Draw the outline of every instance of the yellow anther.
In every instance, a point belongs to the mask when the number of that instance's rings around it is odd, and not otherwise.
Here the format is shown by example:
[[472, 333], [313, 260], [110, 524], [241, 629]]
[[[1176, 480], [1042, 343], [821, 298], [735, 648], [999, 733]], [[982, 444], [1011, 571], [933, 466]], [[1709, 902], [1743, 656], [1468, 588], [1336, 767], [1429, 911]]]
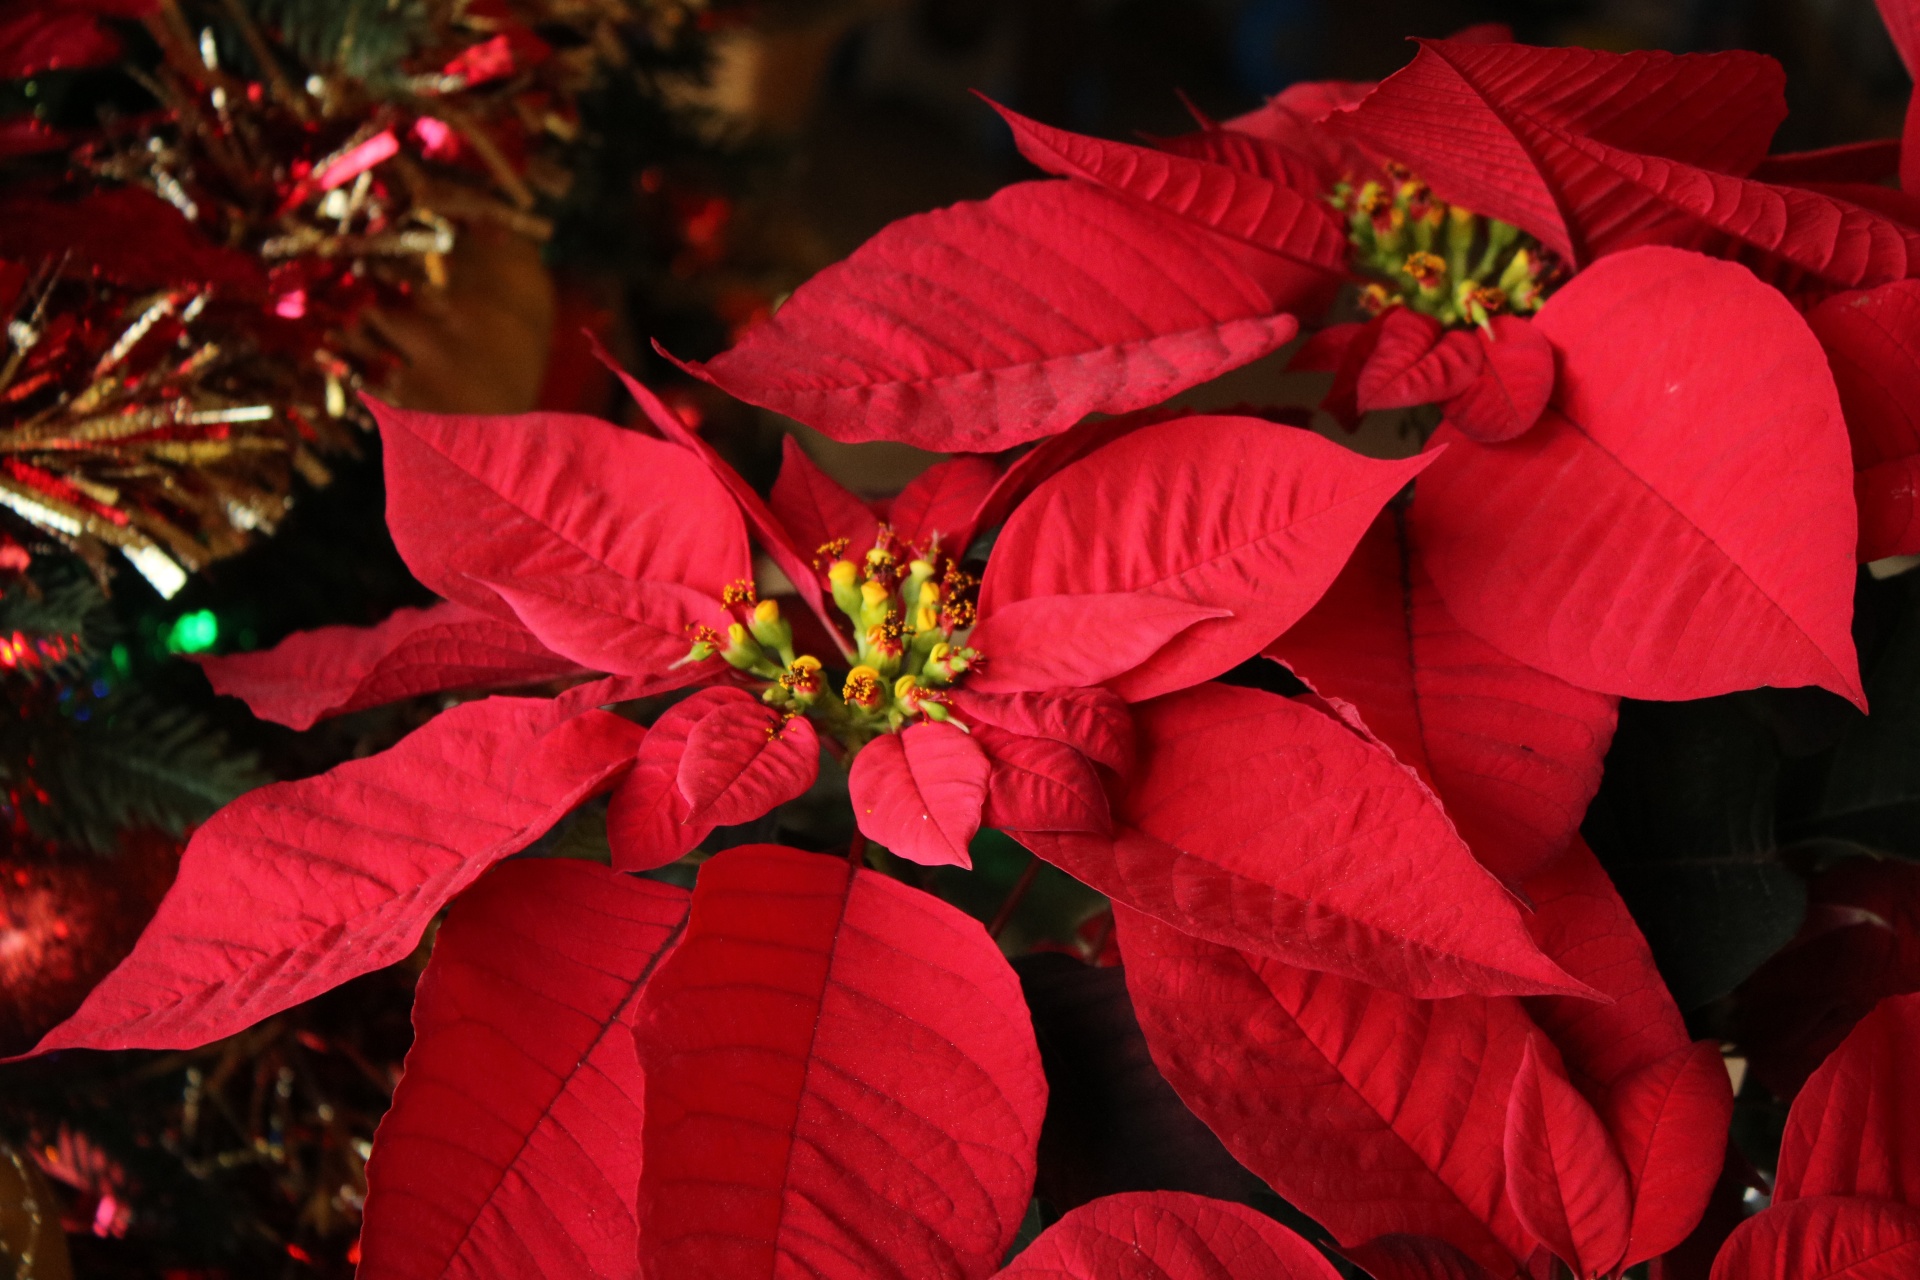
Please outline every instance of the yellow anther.
[[822, 666], [821, 662], [815, 657], [811, 655], [800, 655], [790, 664], [792, 669], [797, 672], [818, 672]]
[[762, 624], [771, 623], [779, 620], [781, 615], [778, 603], [772, 599], [766, 599], [756, 603], [753, 612], [754, 621]]
[[851, 669], [843, 690], [843, 696], [847, 702], [867, 710], [877, 709], [885, 697], [879, 673], [870, 666], [861, 665]]
[[1434, 253], [1421, 251], [1409, 255], [1402, 266], [1402, 271], [1424, 289], [1430, 289], [1436, 286], [1444, 279], [1446, 272], [1446, 261]]
[[893, 690], [895, 699], [904, 701], [909, 698], [917, 688], [918, 684], [917, 678], [909, 673], [901, 676], [895, 681]]
[[739, 623], [733, 623], [728, 626], [726, 633], [728, 644], [735, 647], [748, 643], [749, 635], [747, 628]]
[[885, 603], [892, 594], [884, 584], [874, 581], [869, 581], [861, 586], [861, 596], [864, 603], [870, 606], [878, 606]]
[[828, 569], [827, 576], [830, 583], [837, 587], [852, 586], [858, 579], [860, 571], [857, 564], [849, 560], [837, 560]]
[[722, 594], [722, 603], [729, 607], [744, 604], [751, 604], [755, 602], [756, 596], [754, 585], [751, 580], [742, 578], [734, 581], [725, 587]]
[[923, 599], [916, 609], [914, 620], [914, 630], [918, 633], [932, 631], [940, 625], [940, 610], [937, 602]]
[[951, 652], [952, 646], [948, 643], [942, 642], [933, 646], [929, 653], [929, 660], [936, 662], [945, 658]]

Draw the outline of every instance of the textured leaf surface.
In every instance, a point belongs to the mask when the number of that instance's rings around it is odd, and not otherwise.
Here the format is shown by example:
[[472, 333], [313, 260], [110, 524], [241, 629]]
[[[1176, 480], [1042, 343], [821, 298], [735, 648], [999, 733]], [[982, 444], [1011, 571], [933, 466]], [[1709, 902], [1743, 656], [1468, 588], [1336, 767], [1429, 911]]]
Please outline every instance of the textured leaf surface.
[[1577, 835], [1554, 864], [1525, 881], [1523, 891], [1534, 908], [1524, 919], [1537, 944], [1567, 972], [1608, 998], [1604, 1001], [1551, 997], [1528, 999], [1528, 1010], [1560, 1051], [1569, 1076], [1596, 1102], [1623, 1079], [1689, 1047], [1690, 1039], [1681, 1012], [1670, 995], [1645, 939], [1598, 859]]
[[1886, 998], [1856, 1026], [1836, 1052], [1811, 1076], [1792, 1106], [1781, 1146], [1773, 1203], [1781, 1204], [1804, 1197], [1842, 1195], [1880, 1198], [1920, 1208], [1920, 1099], [1910, 1087], [1913, 1065], [1920, 1053], [1920, 994]]
[[505, 1276], [628, 1279], [638, 1275], [634, 1199], [639, 1173], [642, 1084], [630, 1026], [639, 990], [686, 923], [687, 891], [576, 861], [542, 859], [503, 863], [460, 898], [441, 927], [413, 1006], [415, 1037], [392, 1107], [382, 1119], [370, 1159], [360, 1275], [370, 1280]]
[[1043, 181], [1015, 184], [990, 198], [896, 221], [843, 262], [819, 274], [729, 352], [690, 370], [742, 399], [787, 414], [844, 441], [894, 439], [937, 450], [990, 452], [1061, 431], [1087, 413], [1138, 409], [1265, 354], [1292, 338], [1298, 324], [1284, 313], [1304, 289], [1318, 286], [1317, 273], [1187, 225], [1179, 218], [1085, 183]]
[[435, 913], [495, 861], [523, 847], [632, 762], [640, 732], [628, 722], [598, 710], [562, 722], [544, 701], [495, 698], [447, 711], [384, 753], [346, 763], [320, 777], [262, 787], [226, 807], [196, 831], [182, 859], [177, 880], [133, 951], [37, 1049], [201, 1046], [408, 954]]
[[384, 443], [389, 528], [408, 567], [438, 594], [500, 616], [505, 608], [494, 592], [473, 579], [549, 587], [554, 579], [670, 582], [710, 597], [750, 569], [745, 528], [732, 498], [697, 457], [674, 445], [582, 416], [543, 413], [504, 418], [428, 414], [371, 403]]
[[740, 697], [714, 709], [692, 726], [676, 775], [677, 786], [691, 807], [687, 822], [715, 826], [745, 823], [806, 792], [817, 776], [820, 744], [812, 723], [804, 717], [787, 718], [740, 690]]
[[1310, 706], [1251, 690], [1208, 685], [1135, 708], [1140, 756], [1133, 781], [1119, 801], [1113, 837], [1023, 832], [1018, 837], [1036, 852], [1111, 897], [1202, 937], [1419, 996], [1584, 990], [1536, 949], [1507, 893], [1472, 858], [1425, 787], [1386, 751]]
[[662, 692], [706, 679], [723, 668], [717, 659], [677, 666], [688, 654], [692, 627], [723, 625], [728, 621], [717, 597], [671, 582], [626, 579], [604, 574], [542, 577], [520, 580], [480, 579], [511, 608], [521, 624], [546, 647], [590, 669], [647, 680], [649, 692]]
[[1196, 625], [1111, 686], [1132, 702], [1208, 680], [1253, 655], [1305, 613], [1331, 583], [1380, 508], [1427, 464], [1426, 458], [1389, 462], [1370, 461], [1303, 430], [1251, 418], [1208, 416], [1181, 419], [1140, 429], [1072, 465], [1036, 490], [1004, 527], [982, 584], [979, 609], [986, 625], [1011, 603], [1036, 597], [1127, 593], [1229, 609], [1234, 615]]
[[1183, 415], [1181, 410], [1162, 407], [1107, 418], [1091, 419], [1038, 442], [1006, 467], [974, 514], [973, 527], [985, 531], [1003, 523], [1019, 503], [1039, 485], [1075, 461], [1116, 440], [1139, 429]]
[[1344, 1254], [1362, 1266], [1374, 1280], [1493, 1280], [1493, 1274], [1452, 1245], [1430, 1237], [1396, 1234], [1381, 1237], [1364, 1245], [1344, 1249]]
[[827, 1280], [974, 1280], [996, 1269], [1028, 1204], [1046, 1090], [1031, 1026], [1014, 974], [979, 924], [934, 898], [839, 859], [763, 845], [722, 852], [701, 869], [687, 936], [646, 988], [635, 1034], [645, 1078], [645, 1157], [638, 1196], [643, 1275], [654, 1278], [815, 1276]]
[[1007, 694], [989, 694], [964, 685], [951, 693], [952, 704], [971, 723], [985, 723], [1022, 735], [1050, 738], [1072, 746], [1094, 761], [1124, 775], [1130, 771], [1134, 756], [1134, 735], [1131, 710], [1123, 700], [1104, 688], [1070, 688]]
[[1445, 407], [1446, 421], [1468, 438], [1490, 445], [1519, 437], [1537, 422], [1549, 403], [1555, 382], [1555, 358], [1551, 343], [1530, 323], [1518, 317], [1504, 315], [1491, 317], [1492, 336], [1476, 331], [1473, 336], [1482, 349], [1483, 360], [1476, 378]]
[[1630, 1217], [1629, 1179], [1600, 1119], [1589, 1102], [1562, 1075], [1544, 1063], [1539, 1036], [1528, 1042], [1513, 1082], [1503, 1143], [1508, 1196], [1523, 1225], [1582, 1277], [1609, 1273], [1626, 1252]]
[[1603, 1115], [1633, 1186], [1633, 1210], [1624, 1266], [1669, 1252], [1687, 1238], [1707, 1208], [1722, 1167], [1735, 1101], [1718, 1044], [1702, 1040], [1620, 1079], [1604, 1098]]
[[1469, 633], [1455, 621], [1427, 574], [1401, 510], [1389, 509], [1369, 530], [1338, 579], [1314, 608], [1266, 650], [1321, 693], [1353, 704], [1373, 732], [1437, 791], [1461, 835], [1483, 864], [1516, 885], [1563, 850], [1595, 792], [1616, 716], [1614, 698], [1583, 690], [1516, 661]]
[[861, 748], [849, 773], [849, 793], [859, 831], [902, 857], [926, 865], [972, 866], [967, 848], [979, 827], [992, 765], [970, 735], [953, 726], [928, 722], [911, 726], [899, 734], [884, 734]]
[[1436, 319], [1398, 307], [1383, 317], [1378, 338], [1360, 373], [1356, 389], [1358, 407], [1362, 412], [1447, 402], [1468, 390], [1482, 370], [1483, 348], [1476, 334], [1463, 330], [1443, 331]]
[[1109, 803], [1094, 762], [1069, 745], [1049, 738], [1027, 736], [984, 724], [973, 727], [971, 736], [990, 762], [991, 769], [982, 816], [984, 824], [998, 829], [1083, 831], [1103, 834], [1111, 830]]
[[327, 627], [297, 634], [268, 650], [199, 659], [216, 693], [242, 698], [256, 716], [303, 730], [322, 718], [426, 693], [529, 684], [578, 672], [576, 664], [550, 652], [523, 627], [457, 603], [447, 602], [424, 609], [400, 609], [373, 628]]
[[998, 1280], [1337, 1280], [1338, 1273], [1310, 1244], [1271, 1219], [1244, 1206], [1171, 1190], [1112, 1195], [1071, 1211], [1045, 1231], [998, 1276]]
[[693, 733], [704, 718], [726, 708], [757, 702], [742, 690], [729, 685], [696, 691], [662, 713], [641, 742], [633, 770], [614, 788], [609, 801], [608, 832], [613, 868], [622, 871], [647, 871], [670, 863], [685, 855], [710, 833], [714, 824], [692, 821], [692, 805], [680, 784], [680, 773]]
[[1309, 81], [1289, 85], [1257, 109], [1224, 122], [1225, 130], [1243, 133], [1274, 143], [1315, 163], [1328, 187], [1349, 172], [1369, 172], [1377, 165], [1373, 157], [1354, 145], [1345, 130], [1323, 127], [1321, 122], [1357, 104], [1376, 87], [1372, 81]]
[[1900, 281], [1867, 291], [1836, 295], [1811, 310], [1805, 318], [1827, 354], [1851, 439], [1860, 527], [1858, 557], [1863, 561], [1920, 552], [1920, 379], [1920, 281]]
[[1449, 1242], [1501, 1277], [1536, 1247], [1504, 1196], [1502, 1143], [1508, 1099], [1532, 1026], [1516, 1001], [1474, 998], [1424, 1001], [1217, 946], [1116, 904], [1115, 912], [1129, 988], [1157, 1064], [1182, 1097], [1240, 1160], [1349, 1247], [1389, 1234], [1425, 1235]]
[[[1156, 658], [1201, 624], [1232, 619], [1233, 609], [1145, 591], [1033, 596], [1004, 603], [974, 628], [968, 639], [988, 660], [968, 686], [990, 694], [1030, 693], [1116, 681]], [[1086, 644], [1078, 641], [1081, 636], [1098, 638]]]
[[1920, 1209], [1901, 1203], [1838, 1196], [1812, 1198], [1763, 1211], [1740, 1226], [1728, 1240], [1712, 1267], [1712, 1280], [1906, 1280], [1920, 1269]]
[[[1816, 684], [1862, 702], [1851, 634], [1854, 530], [1849, 463], [1836, 393], [1818, 345], [1787, 301], [1737, 266], [1672, 249], [1645, 248], [1613, 256], [1577, 275], [1533, 321], [1562, 354], [1554, 405], [1533, 432], [1504, 446], [1480, 446], [1443, 427], [1434, 439], [1450, 446], [1421, 479], [1411, 511], [1420, 554], [1449, 608], [1464, 626], [1512, 656], [1581, 687], [1641, 698], [1688, 699], [1762, 685]], [[1781, 512], [1794, 512], [1795, 537], [1779, 537]], [[1727, 333], [1739, 333], [1739, 359], [1726, 357]]]
[[1583, 50], [1440, 42], [1424, 42], [1413, 64], [1390, 79], [1345, 121], [1360, 137], [1418, 171], [1443, 198], [1523, 227], [1578, 265], [1637, 244], [1660, 242], [1701, 247], [1732, 240], [1736, 249], [1843, 288], [1903, 278], [1920, 248], [1920, 232], [1829, 194], [1739, 179], [1756, 164], [1784, 112], [1777, 63], [1739, 52], [1677, 58], [1657, 53], [1610, 55]]
[[783, 462], [767, 501], [773, 513], [783, 523], [795, 546], [820, 559], [818, 549], [828, 542], [843, 538], [849, 540], [845, 554], [857, 558], [874, 544], [880, 521], [866, 505], [818, 467], [791, 434], [783, 437]]
[[1344, 272], [1349, 248], [1344, 228], [1313, 187], [1301, 191], [1248, 170], [1148, 147], [1084, 136], [1048, 126], [993, 103], [1012, 129], [1021, 154], [1042, 170], [1060, 176], [1087, 180], [1154, 206], [1210, 230], [1328, 271]]
[[888, 522], [899, 536], [916, 545], [927, 545], [937, 541], [939, 546], [955, 558], [964, 557], [977, 531], [977, 514], [1001, 478], [1001, 468], [983, 457], [962, 456], [933, 464], [903, 488], [887, 507]]

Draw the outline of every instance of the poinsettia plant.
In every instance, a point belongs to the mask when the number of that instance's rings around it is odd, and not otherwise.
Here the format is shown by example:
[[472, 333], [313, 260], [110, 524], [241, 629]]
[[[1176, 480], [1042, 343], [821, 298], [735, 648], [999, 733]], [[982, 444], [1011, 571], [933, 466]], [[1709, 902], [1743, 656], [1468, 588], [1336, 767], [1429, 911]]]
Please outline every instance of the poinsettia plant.
[[[1733, 1093], [1719, 1043], [1696, 1036], [1632, 913], [1583, 836], [1621, 704], [1811, 686], [1858, 723], [1867, 701], [1852, 633], [1856, 560], [1920, 551], [1909, 477], [1920, 447], [1901, 388], [1920, 383], [1910, 264], [1920, 231], [1886, 146], [1767, 158], [1783, 109], [1778, 67], [1747, 53], [1678, 57], [1527, 48], [1478, 34], [1425, 44], [1381, 85], [1301, 85], [1246, 118], [1149, 147], [1076, 136], [1003, 112], [1045, 178], [892, 226], [694, 374], [845, 441], [901, 440], [952, 454], [879, 509], [841, 488], [794, 446], [764, 498], [637, 380], [635, 428], [560, 414], [450, 418], [377, 406], [395, 545], [441, 604], [207, 663], [214, 686], [291, 727], [405, 696], [545, 688], [455, 702], [390, 750], [244, 796], [196, 833], [173, 889], [131, 955], [35, 1051], [200, 1045], [406, 954], [445, 909], [415, 1009], [416, 1042], [369, 1161], [362, 1268], [368, 1276], [1333, 1277], [1332, 1253], [1380, 1280], [1612, 1278], [1644, 1263], [1671, 1269], [1728, 1177]], [[1142, 1040], [1140, 1099], [1159, 1091], [1319, 1230], [1319, 1248], [1256, 1212], [1161, 1182], [1081, 1196], [1010, 1261], [1053, 1123], [1032, 994], [981, 925], [932, 892], [915, 867], [964, 867], [983, 828], [999, 830], [1108, 899], [1127, 989], [1116, 1045]], [[1828, 1131], [1796, 1109], [1773, 1208], [1733, 1234], [1715, 1276], [1877, 1276], [1920, 1245], [1900, 1175], [1913, 1139], [1868, 1079], [1912, 1040], [1898, 1001], [1870, 1015], [1802, 1097], [1864, 1100]], [[1162, 401], [1297, 338], [1296, 362], [1332, 371], [1331, 415], [1410, 409], [1413, 456], [1378, 461], [1277, 415], [1188, 414]], [[801, 849], [730, 835], [844, 793], [852, 846]], [[519, 855], [582, 803], [605, 796], [609, 865]], [[662, 872], [699, 866], [690, 893]]]

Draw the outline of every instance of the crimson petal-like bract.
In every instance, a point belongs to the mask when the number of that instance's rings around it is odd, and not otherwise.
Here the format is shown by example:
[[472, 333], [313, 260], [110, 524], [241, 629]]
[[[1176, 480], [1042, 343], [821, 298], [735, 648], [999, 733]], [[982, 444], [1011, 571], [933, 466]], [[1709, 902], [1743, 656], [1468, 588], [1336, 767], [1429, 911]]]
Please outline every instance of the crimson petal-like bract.
[[784, 524], [796, 547], [818, 559], [821, 546], [839, 539], [847, 539], [844, 555], [858, 559], [874, 544], [879, 526], [878, 518], [858, 498], [827, 475], [813, 462], [794, 436], [784, 436], [782, 466], [767, 500], [771, 512]]
[[590, 418], [550, 413], [497, 418], [422, 413], [371, 403], [384, 440], [389, 529], [415, 576], [443, 596], [500, 616], [507, 607], [482, 580], [528, 586], [570, 578], [585, 592], [589, 584], [653, 582], [671, 584], [716, 599], [726, 585], [750, 572], [745, 525], [732, 497], [695, 454], [679, 446]]
[[1115, 682], [1154, 659], [1201, 623], [1232, 619], [1233, 609], [1157, 593], [1118, 591], [1092, 594], [1038, 595], [1001, 604], [972, 630], [968, 642], [987, 658], [981, 670], [968, 681], [971, 688], [991, 694], [1018, 694]]
[[679, 780], [693, 732], [705, 718], [729, 707], [759, 708], [757, 700], [740, 688], [719, 686], [697, 691], [665, 710], [648, 730], [639, 747], [633, 769], [616, 786], [610, 795], [607, 823], [612, 865], [618, 871], [647, 871], [674, 861], [694, 849], [711, 831], [714, 823], [693, 821], [693, 806]]
[[1436, 319], [1404, 308], [1396, 308], [1383, 316], [1378, 339], [1361, 370], [1356, 388], [1356, 406], [1363, 412], [1446, 402], [1468, 391], [1483, 369], [1482, 349], [1475, 334], [1464, 330], [1444, 331]]
[[1906, 279], [1863, 292], [1835, 295], [1812, 309], [1806, 317], [1830, 364], [1851, 439], [1859, 517], [1858, 559], [1865, 561], [1920, 552], [1920, 390], [1920, 281]]
[[1110, 691], [1099, 687], [993, 694], [963, 685], [948, 694], [953, 706], [971, 722], [980, 721], [1022, 735], [1049, 738], [1071, 745], [1089, 758], [1123, 775], [1130, 771], [1134, 756], [1134, 736], [1131, 712], [1125, 702]]
[[1630, 1214], [1629, 1178], [1601, 1120], [1589, 1102], [1562, 1075], [1543, 1065], [1541, 1042], [1537, 1036], [1527, 1043], [1513, 1083], [1504, 1137], [1506, 1193], [1521, 1221], [1580, 1277], [1609, 1274], [1627, 1250]]
[[998, 1274], [994, 1280], [1337, 1280], [1338, 1273], [1316, 1249], [1291, 1231], [1246, 1206], [1180, 1192], [1154, 1191], [1110, 1195], [1072, 1210], [1047, 1229]]
[[638, 1196], [642, 1274], [652, 1280], [708, 1276], [752, 1280], [804, 1275], [824, 1280], [982, 1280], [998, 1267], [1029, 1203], [1046, 1088], [1031, 1024], [1016, 975], [979, 924], [941, 901], [841, 859], [766, 845], [723, 851], [700, 870], [687, 934], [644, 991], [635, 1033], [645, 1082], [644, 1158]]
[[1301, 191], [1246, 170], [1148, 147], [1084, 136], [1042, 124], [992, 103], [1011, 128], [1022, 155], [1045, 172], [1092, 182], [1142, 201], [1218, 233], [1331, 272], [1344, 272], [1349, 247], [1345, 229], [1328, 204], [1312, 189]]
[[1602, 1102], [1602, 1114], [1633, 1184], [1633, 1206], [1627, 1251], [1621, 1265], [1630, 1266], [1678, 1247], [1701, 1220], [1723, 1165], [1726, 1137], [1734, 1110], [1734, 1097], [1718, 1043], [1701, 1040], [1619, 1079]]
[[1084, 831], [1104, 834], [1111, 830], [1110, 804], [1095, 764], [1072, 746], [1049, 738], [1027, 736], [984, 724], [975, 725], [970, 734], [992, 766], [981, 819], [985, 824], [999, 829]]
[[440, 929], [413, 1005], [414, 1040], [391, 1108], [382, 1118], [367, 1165], [368, 1188], [361, 1239], [363, 1280], [435, 1280], [450, 1276], [633, 1280], [638, 1271], [634, 1201], [639, 1175], [642, 1084], [630, 1026], [640, 989], [686, 923], [687, 891], [567, 858], [503, 863], [460, 897]]
[[1010, 603], [1036, 597], [1136, 593], [1145, 601], [1174, 599], [1231, 610], [1232, 616], [1201, 622], [1178, 635], [1149, 661], [1110, 682], [1129, 701], [1144, 700], [1213, 678], [1253, 655], [1303, 615], [1330, 585], [1379, 509], [1433, 459], [1426, 457], [1390, 462], [1368, 460], [1304, 430], [1250, 418], [1202, 415], [1141, 428], [1073, 464], [1036, 489], [1002, 529], [981, 588], [980, 615], [986, 627]]
[[565, 719], [546, 701], [496, 698], [454, 707], [381, 754], [348, 762], [319, 777], [261, 787], [226, 806], [195, 833], [181, 861], [178, 878], [130, 955], [97, 986], [75, 1014], [46, 1035], [35, 1052], [64, 1048], [196, 1048], [406, 955], [439, 909], [497, 860], [519, 850], [632, 762], [641, 729], [600, 710]]
[[859, 750], [848, 773], [849, 796], [859, 831], [900, 856], [923, 865], [972, 866], [967, 848], [979, 827], [991, 770], [990, 761], [970, 735], [952, 725], [928, 722], [910, 726], [901, 733], [880, 735]]
[[1018, 831], [1027, 847], [1110, 897], [1188, 932], [1234, 947], [1423, 997], [1588, 991], [1537, 950], [1506, 890], [1475, 862], [1424, 785], [1384, 749], [1311, 706], [1253, 690], [1210, 684], [1135, 707], [1140, 756], [1130, 785], [1118, 797], [1112, 836]]
[[741, 697], [716, 708], [693, 725], [676, 772], [676, 783], [691, 808], [686, 821], [699, 826], [733, 825], [747, 822], [804, 793], [817, 777], [820, 743], [811, 721], [802, 716], [785, 717], [740, 690]]
[[909, 482], [887, 507], [887, 518], [894, 532], [910, 544], [925, 546], [935, 542], [954, 559], [964, 558], [978, 528], [977, 515], [998, 484], [1003, 469], [983, 457], [963, 456], [936, 463]]
[[1894, 1200], [1920, 1209], [1920, 1099], [1910, 1087], [1914, 1061], [1920, 1057], [1920, 994], [1883, 999], [1810, 1078], [1792, 1105], [1781, 1147], [1773, 1200], [1776, 1205], [1804, 1197], [1842, 1195]]
[[295, 634], [268, 650], [199, 659], [216, 693], [242, 698], [256, 716], [302, 730], [323, 718], [426, 693], [531, 684], [580, 672], [576, 664], [551, 652], [520, 624], [450, 601], [422, 609], [400, 609], [374, 627], [333, 626]]
[[806, 422], [843, 441], [897, 440], [940, 451], [990, 452], [1059, 432], [1090, 412], [1121, 412], [1144, 407], [1268, 353], [1293, 337], [1298, 323], [1286, 312], [1325, 275], [1187, 224], [1180, 218], [1085, 183], [1051, 180], [1015, 184], [984, 200], [895, 221], [843, 262], [820, 273], [732, 349], [690, 371], [740, 398]]
[[1467, 387], [1445, 404], [1445, 421], [1470, 439], [1489, 444], [1504, 442], [1525, 433], [1537, 422], [1549, 403], [1555, 382], [1555, 356], [1550, 342], [1529, 322], [1513, 315], [1497, 315], [1490, 318], [1491, 333], [1475, 332], [1483, 357], [1478, 375]]
[[1429, 579], [1401, 508], [1389, 508], [1365, 535], [1342, 573], [1310, 612], [1266, 649], [1322, 694], [1356, 706], [1369, 729], [1435, 789], [1469, 847], [1496, 874], [1516, 885], [1561, 853], [1594, 795], [1616, 718], [1616, 699], [1584, 690], [1516, 661], [1468, 632], [1455, 621]]
[[1739, 52], [1680, 57], [1428, 41], [1410, 65], [1388, 80], [1342, 123], [1371, 145], [1413, 168], [1442, 198], [1521, 226], [1578, 266], [1633, 245], [1659, 241], [1693, 246], [1728, 237], [1759, 257], [1842, 289], [1903, 278], [1920, 252], [1920, 231], [1828, 194], [1740, 178], [1758, 163], [1784, 111], [1779, 66], [1770, 59]]
[[1909, 1280], [1920, 1271], [1920, 1209], [1903, 1203], [1842, 1196], [1813, 1197], [1763, 1211], [1743, 1223], [1726, 1242], [1714, 1263], [1710, 1280]]
[[1128, 986], [1156, 1063], [1181, 1096], [1239, 1160], [1331, 1232], [1342, 1247], [1362, 1246], [1380, 1236], [1402, 1234], [1443, 1239], [1498, 1276], [1510, 1276], [1537, 1245], [1504, 1196], [1502, 1146], [1509, 1095], [1533, 1026], [1516, 1001], [1470, 997], [1428, 1002], [1221, 947], [1116, 904], [1115, 913]]
[[[1528, 435], [1503, 445], [1478, 445], [1443, 427], [1434, 439], [1449, 446], [1416, 486], [1411, 523], [1425, 564], [1452, 614], [1468, 629], [1515, 658], [1584, 688], [1645, 699], [1690, 699], [1763, 685], [1820, 685], [1865, 706], [1850, 630], [1855, 548], [1851, 462], [1837, 394], [1818, 343], [1789, 303], [1741, 267], [1672, 248], [1643, 248], [1604, 259], [1555, 293], [1533, 322], [1561, 352], [1562, 366], [1552, 408]], [[1794, 537], [1778, 534], [1782, 512], [1793, 512]]]

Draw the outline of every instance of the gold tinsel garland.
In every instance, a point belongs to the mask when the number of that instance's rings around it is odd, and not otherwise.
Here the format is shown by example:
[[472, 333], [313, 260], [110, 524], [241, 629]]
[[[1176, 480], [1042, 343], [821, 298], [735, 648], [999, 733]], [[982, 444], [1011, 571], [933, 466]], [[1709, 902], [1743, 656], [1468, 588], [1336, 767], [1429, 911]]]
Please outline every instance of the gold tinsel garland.
[[[54, 158], [42, 153], [0, 170], [0, 316], [6, 319], [7, 354], [0, 361], [0, 502], [22, 536], [57, 539], [105, 577], [116, 549], [165, 597], [195, 569], [241, 548], [284, 516], [296, 476], [318, 486], [329, 479], [323, 455], [352, 451], [364, 417], [355, 392], [382, 383], [396, 358], [362, 321], [370, 309], [403, 309], [418, 289], [445, 284], [448, 256], [463, 228], [485, 220], [542, 241], [552, 228], [539, 209], [567, 188], [561, 153], [577, 134], [576, 96], [621, 63], [634, 32], [662, 41], [683, 25], [700, 0], [428, 0], [415, 55], [387, 82], [374, 86], [328, 68], [305, 68], [235, 0], [158, 0], [142, 21], [160, 57], [151, 65], [123, 65], [156, 104], [140, 116], [106, 117]], [[30, 552], [0, 525], [0, 570], [23, 568]], [[238, 42], [252, 73], [231, 67], [226, 40]]]

